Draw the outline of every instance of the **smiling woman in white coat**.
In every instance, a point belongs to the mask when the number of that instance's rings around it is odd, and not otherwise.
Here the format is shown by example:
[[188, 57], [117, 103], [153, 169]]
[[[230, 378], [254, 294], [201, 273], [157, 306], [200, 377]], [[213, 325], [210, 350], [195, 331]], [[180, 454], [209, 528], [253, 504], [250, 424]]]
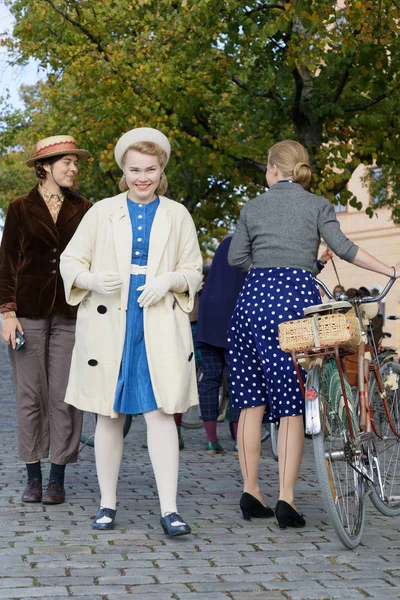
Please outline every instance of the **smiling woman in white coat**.
[[123, 193], [96, 203], [84, 219], [61, 257], [61, 270], [68, 302], [72, 305], [79, 304], [75, 345], [65, 401], [82, 410], [99, 414], [95, 434], [96, 466], [101, 495], [100, 508], [92, 525], [95, 529], [114, 529], [117, 501], [116, 494], [118, 477], [123, 450], [123, 425], [125, 414], [144, 414], [147, 428], [147, 442], [160, 500], [162, 528], [168, 536], [178, 536], [190, 533], [191, 529], [179, 514], [176, 503], [179, 457], [177, 432], [173, 416], [174, 412], [183, 412], [198, 402], [194, 355], [189, 316], [202, 275], [202, 259], [193, 220], [184, 206], [163, 196], [168, 186], [164, 170], [170, 155], [170, 145], [166, 136], [156, 129], [144, 127], [129, 131], [120, 138], [115, 147], [115, 159], [124, 173], [119, 186]]

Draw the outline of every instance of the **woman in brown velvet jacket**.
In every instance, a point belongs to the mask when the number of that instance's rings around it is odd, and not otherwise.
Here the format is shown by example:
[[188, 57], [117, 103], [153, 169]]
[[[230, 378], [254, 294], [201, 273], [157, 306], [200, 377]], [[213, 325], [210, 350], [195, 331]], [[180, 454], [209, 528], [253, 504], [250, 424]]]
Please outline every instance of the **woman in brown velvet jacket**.
[[[82, 413], [64, 402], [74, 340], [77, 308], [66, 304], [63, 284], [59, 270], [59, 257], [69, 242], [91, 203], [72, 189], [78, 169], [78, 159], [88, 157], [88, 152], [78, 148], [74, 138], [64, 135], [46, 138], [38, 142], [36, 154], [25, 163], [29, 167], [34, 167], [40, 183], [28, 193], [11, 202], [8, 208], [0, 251], [0, 291], [1, 337], [8, 345], [15, 383], [18, 423], [19, 457], [26, 463], [28, 482], [22, 496], [22, 501], [58, 504], [65, 500], [64, 479], [65, 464], [76, 462], [82, 423]], [[50, 456], [51, 460], [49, 482], [42, 495], [41, 460]], [[16, 338], [17, 330], [25, 336], [26, 344], [22, 346]]]

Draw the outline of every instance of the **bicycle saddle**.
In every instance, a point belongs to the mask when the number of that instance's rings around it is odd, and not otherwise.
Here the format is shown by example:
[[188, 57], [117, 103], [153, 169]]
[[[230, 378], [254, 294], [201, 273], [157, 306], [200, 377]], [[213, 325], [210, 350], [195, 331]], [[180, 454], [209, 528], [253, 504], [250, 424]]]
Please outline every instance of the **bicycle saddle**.
[[353, 308], [351, 303], [347, 301], [332, 301], [321, 304], [311, 306], [304, 309], [304, 316], [309, 316], [315, 314], [329, 313], [336, 312], [347, 312], [348, 310]]

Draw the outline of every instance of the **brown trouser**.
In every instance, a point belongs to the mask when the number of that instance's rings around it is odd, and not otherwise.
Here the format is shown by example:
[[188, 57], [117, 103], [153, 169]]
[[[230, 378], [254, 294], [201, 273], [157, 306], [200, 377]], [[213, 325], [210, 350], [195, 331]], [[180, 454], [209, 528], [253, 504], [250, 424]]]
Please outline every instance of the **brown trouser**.
[[18, 351], [8, 349], [12, 365], [16, 394], [18, 426], [19, 458], [26, 463], [50, 457], [52, 462], [60, 465], [76, 462], [82, 426], [82, 412], [64, 402], [75, 336], [76, 320], [64, 318], [52, 313], [49, 317], [42, 319], [20, 318], [26, 341], [25, 346]]

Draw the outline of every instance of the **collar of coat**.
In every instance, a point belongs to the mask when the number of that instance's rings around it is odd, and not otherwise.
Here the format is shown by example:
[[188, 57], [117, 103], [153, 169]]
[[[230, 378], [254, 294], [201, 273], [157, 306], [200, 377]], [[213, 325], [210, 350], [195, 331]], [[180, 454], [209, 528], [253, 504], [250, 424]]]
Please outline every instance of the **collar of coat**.
[[82, 201], [82, 197], [67, 190], [63, 190], [64, 199], [56, 222], [55, 224], [45, 201], [40, 193], [38, 188], [40, 184], [38, 184], [26, 195], [25, 200], [29, 212], [53, 229], [60, 230], [79, 212], [79, 205]]

